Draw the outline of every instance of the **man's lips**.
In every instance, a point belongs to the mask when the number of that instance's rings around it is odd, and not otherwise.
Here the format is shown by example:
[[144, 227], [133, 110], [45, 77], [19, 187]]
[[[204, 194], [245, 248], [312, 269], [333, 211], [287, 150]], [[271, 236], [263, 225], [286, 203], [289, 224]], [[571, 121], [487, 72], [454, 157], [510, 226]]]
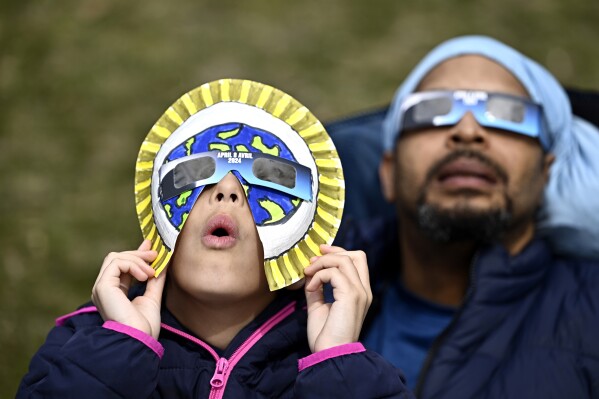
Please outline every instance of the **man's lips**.
[[205, 246], [214, 249], [226, 249], [234, 246], [237, 240], [238, 234], [237, 224], [235, 222], [231, 217], [225, 214], [218, 214], [209, 219], [205, 227], [202, 237], [202, 241]]
[[492, 168], [475, 159], [461, 158], [447, 164], [440, 168], [436, 180], [442, 187], [450, 189], [485, 189], [496, 185], [499, 180], [497, 175]]

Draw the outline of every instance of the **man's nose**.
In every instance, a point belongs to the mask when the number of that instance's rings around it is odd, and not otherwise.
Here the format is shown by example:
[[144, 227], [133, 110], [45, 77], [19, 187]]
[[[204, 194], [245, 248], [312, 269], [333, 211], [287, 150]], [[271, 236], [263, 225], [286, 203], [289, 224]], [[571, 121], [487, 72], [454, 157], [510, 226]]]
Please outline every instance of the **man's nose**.
[[211, 199], [215, 202], [226, 202], [230, 203], [243, 204], [245, 197], [243, 188], [238, 180], [233, 173], [229, 172], [226, 176], [221, 179], [215, 186], [213, 190], [211, 195]]
[[471, 112], [467, 112], [457, 124], [451, 127], [449, 131], [448, 144], [453, 147], [460, 146], [470, 146], [474, 145], [483, 147], [486, 146], [488, 139], [488, 132], [477, 121]]

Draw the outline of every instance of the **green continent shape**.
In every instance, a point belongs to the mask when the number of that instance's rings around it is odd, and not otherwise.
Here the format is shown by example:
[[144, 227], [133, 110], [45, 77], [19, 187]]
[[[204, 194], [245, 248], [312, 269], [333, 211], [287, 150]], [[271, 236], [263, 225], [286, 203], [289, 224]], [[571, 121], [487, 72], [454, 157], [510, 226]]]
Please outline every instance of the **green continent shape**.
[[191, 195], [192, 191], [192, 189], [181, 194], [180, 195], [177, 199], [176, 204], [180, 207], [186, 204], [188, 197]]
[[236, 145], [235, 149], [236, 149], [237, 152], [250, 152], [248, 148], [244, 145]]
[[195, 138], [193, 137], [186, 141], [185, 145], [186, 151], [186, 155], [191, 155], [191, 148], [194, 142], [195, 142]]
[[251, 143], [252, 147], [253, 147], [264, 153], [275, 156], [279, 156], [280, 152], [280, 148], [276, 145], [270, 148], [264, 144], [261, 137], [259, 136], [254, 136]]
[[301, 199], [300, 198], [296, 198], [291, 201], [295, 208], [296, 207], [297, 207], [301, 201]]
[[230, 151], [231, 149], [229, 145], [222, 143], [213, 143], [209, 144], [209, 150], [226, 151]]
[[170, 204], [165, 204], [164, 209], [166, 211], [168, 218], [172, 218], [172, 208]]
[[272, 217], [263, 224], [270, 223], [274, 223], [279, 221], [285, 217], [285, 213], [282, 207], [274, 202], [267, 199], [257, 201]]
[[190, 213], [186, 212], [182, 215], [182, 220], [179, 226], [178, 225], [178, 230], [181, 231]]
[[240, 128], [238, 128], [228, 131], [224, 131], [217, 134], [217, 137], [221, 139], [225, 140], [234, 136], [238, 134], [240, 130]]

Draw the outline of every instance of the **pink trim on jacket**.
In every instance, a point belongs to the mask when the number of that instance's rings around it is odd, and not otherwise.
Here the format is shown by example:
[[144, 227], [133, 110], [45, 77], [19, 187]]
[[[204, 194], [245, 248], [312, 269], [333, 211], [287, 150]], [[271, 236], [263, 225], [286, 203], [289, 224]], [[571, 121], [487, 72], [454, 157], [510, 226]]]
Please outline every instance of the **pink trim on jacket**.
[[298, 371], [302, 372], [301, 371], [307, 368], [324, 361], [332, 358], [345, 355], [358, 353], [366, 351], [365, 347], [359, 342], [351, 343], [337, 346], [320, 351], [298, 360]]
[[214, 358], [216, 362], [215, 372], [210, 382], [212, 388], [210, 394], [210, 399], [218, 399], [223, 397], [224, 392], [230, 374], [234, 367], [243, 357], [265, 334], [295, 311], [296, 302], [294, 301], [287, 305], [269, 319], [248, 337], [234, 352], [229, 358], [220, 357], [209, 345], [197, 338], [189, 334], [163, 323], [161, 325], [162, 328], [189, 340], [195, 343], [208, 351]]
[[73, 317], [80, 314], [97, 312], [98, 311], [96, 307], [94, 306], [87, 306], [89, 307], [84, 307], [79, 309], [75, 311], [59, 317], [55, 320], [55, 325], [58, 326], [63, 326], [69, 318]]
[[221, 358], [217, 363], [217, 367], [211, 381], [212, 388], [210, 395], [210, 399], [220, 399], [223, 397], [225, 388], [230, 374], [232, 370], [235, 366], [250, 349], [267, 333], [278, 324], [295, 312], [296, 301], [292, 301], [268, 320], [246, 339], [235, 351], [228, 359]]
[[199, 339], [189, 334], [168, 325], [164, 323], [160, 323], [162, 328], [175, 334], [187, 339], [204, 348], [217, 360], [220, 359], [218, 355], [210, 346]]
[[114, 321], [105, 321], [102, 327], [111, 330], [121, 333], [125, 334], [141, 342], [147, 346], [159, 356], [161, 359], [164, 353], [164, 349], [162, 345], [155, 339], [151, 336], [144, 332], [133, 327]]

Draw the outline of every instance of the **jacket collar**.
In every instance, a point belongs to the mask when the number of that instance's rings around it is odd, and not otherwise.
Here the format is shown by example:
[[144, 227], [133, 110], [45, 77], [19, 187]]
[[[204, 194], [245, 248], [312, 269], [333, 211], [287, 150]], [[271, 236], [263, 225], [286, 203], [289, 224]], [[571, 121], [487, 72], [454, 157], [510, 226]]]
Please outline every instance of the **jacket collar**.
[[473, 293], [473, 300], [492, 303], [510, 301], [525, 295], [542, 281], [552, 261], [553, 255], [547, 242], [540, 238], [535, 237], [518, 255], [511, 256], [502, 245], [497, 244], [481, 248], [473, 261], [473, 274], [470, 289]]
[[[520, 253], [512, 257], [501, 244], [488, 245], [481, 247], [472, 260], [470, 291], [474, 291], [477, 299], [502, 301], [523, 294], [542, 279], [546, 271], [546, 266], [554, 256], [548, 243], [541, 238], [535, 237]], [[365, 224], [357, 226], [348, 233], [346, 245], [350, 248], [366, 248], [370, 266], [374, 292], [379, 292], [384, 289], [388, 282], [397, 278], [400, 267], [400, 255], [398, 249], [398, 232], [396, 220], [378, 219]]]
[[[281, 310], [291, 302], [296, 301], [296, 309], [300, 308], [304, 305], [305, 299], [302, 290], [293, 291], [289, 290], [280, 290], [274, 300], [253, 320], [240, 330], [224, 351], [210, 346], [214, 351], [225, 357], [231, 355], [241, 344], [247, 340], [249, 336], [259, 328], [269, 319]], [[198, 337], [173, 315], [166, 306], [165, 295], [163, 301], [161, 311], [161, 322], [175, 329], [183, 332], [193, 337], [203, 341], [200, 337]]]

